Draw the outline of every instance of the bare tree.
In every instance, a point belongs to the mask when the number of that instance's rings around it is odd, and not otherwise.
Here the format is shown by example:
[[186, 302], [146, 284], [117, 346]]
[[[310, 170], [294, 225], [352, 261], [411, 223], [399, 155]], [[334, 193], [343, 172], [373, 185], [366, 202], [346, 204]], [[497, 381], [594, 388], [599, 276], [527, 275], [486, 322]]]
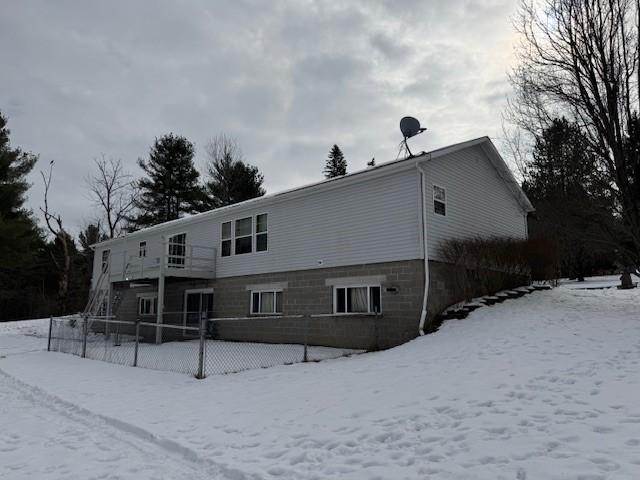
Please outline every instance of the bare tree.
[[97, 170], [94, 174], [90, 174], [86, 180], [91, 198], [102, 211], [102, 215], [107, 231], [108, 238], [114, 238], [122, 232], [123, 224], [130, 215], [135, 207], [137, 191], [136, 184], [132, 175], [125, 171], [121, 159], [107, 159], [103, 156], [99, 159], [94, 160]]
[[51, 184], [54, 161], [51, 160], [48, 174], [40, 171], [44, 185], [44, 206], [40, 208], [44, 216], [46, 227], [59, 243], [62, 250], [62, 260], [58, 259], [54, 254], [50, 255], [59, 274], [58, 285], [58, 296], [59, 306], [61, 313], [66, 313], [69, 285], [69, 278], [71, 266], [71, 246], [72, 238], [65, 229], [60, 214], [52, 213], [49, 207], [48, 197]]
[[587, 136], [591, 148], [599, 157], [602, 177], [608, 184], [613, 205], [624, 226], [625, 237], [620, 243], [620, 251], [626, 261], [640, 273], [640, 143], [639, 135], [640, 81], [638, 42], [640, 29], [640, 0], [542, 0], [535, 2], [524, 0], [515, 24], [522, 38], [518, 53], [519, 63], [510, 77], [516, 93], [510, 102], [509, 117], [517, 125], [536, 137], [557, 117], [564, 116], [577, 123]]

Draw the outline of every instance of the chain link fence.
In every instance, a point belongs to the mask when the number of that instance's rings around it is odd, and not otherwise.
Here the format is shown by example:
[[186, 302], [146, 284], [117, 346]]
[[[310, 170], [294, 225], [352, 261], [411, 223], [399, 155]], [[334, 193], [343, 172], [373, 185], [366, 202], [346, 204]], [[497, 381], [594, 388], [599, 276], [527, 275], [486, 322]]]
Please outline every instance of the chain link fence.
[[[123, 365], [190, 374], [200, 378], [210, 375], [234, 373], [246, 370], [337, 358], [364, 352], [359, 350], [311, 345], [306, 344], [306, 333], [309, 328], [309, 316], [277, 316], [265, 317], [271, 327], [280, 332], [281, 341], [261, 342], [223, 339], [236, 329], [251, 322], [261, 321], [261, 317], [216, 318], [210, 319], [203, 317], [199, 320], [180, 323], [175, 321], [176, 315], [168, 314], [167, 319], [175, 319], [169, 323], [155, 323], [138, 320], [127, 321], [105, 316], [85, 317], [81, 316], [50, 318], [48, 350], [76, 355], [81, 357]], [[297, 330], [296, 335], [288, 339], [286, 333], [294, 325]], [[303, 342], [298, 341], [301, 337], [305, 338]]]

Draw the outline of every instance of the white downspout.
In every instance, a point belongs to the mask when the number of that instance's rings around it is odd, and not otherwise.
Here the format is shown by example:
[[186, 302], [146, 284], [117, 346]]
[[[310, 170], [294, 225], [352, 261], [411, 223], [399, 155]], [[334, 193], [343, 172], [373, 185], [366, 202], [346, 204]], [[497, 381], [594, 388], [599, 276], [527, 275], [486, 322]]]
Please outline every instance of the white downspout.
[[425, 205], [425, 193], [424, 180], [425, 172], [420, 164], [416, 164], [418, 170], [420, 174], [421, 207], [422, 219], [422, 234], [424, 253], [424, 289], [422, 309], [420, 318], [419, 329], [419, 334], [420, 336], [424, 335], [424, 326], [426, 322], [427, 316], [429, 285], [429, 266], [428, 253], [427, 230], [427, 217]]

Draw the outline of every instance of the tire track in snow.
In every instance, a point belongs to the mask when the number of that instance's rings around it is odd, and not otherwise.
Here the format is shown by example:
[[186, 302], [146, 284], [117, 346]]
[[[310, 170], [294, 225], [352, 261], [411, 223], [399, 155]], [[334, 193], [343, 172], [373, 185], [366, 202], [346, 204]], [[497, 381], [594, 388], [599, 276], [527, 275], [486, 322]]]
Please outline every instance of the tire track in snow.
[[[82, 429], [96, 432], [130, 448], [132, 453], [137, 452], [149, 465], [163, 463], [170, 459], [170, 469], [179, 477], [168, 477], [170, 478], [211, 479], [252, 480], [258, 477], [247, 475], [241, 471], [221, 466], [209, 459], [199, 455], [194, 451], [172, 440], [159, 437], [141, 428], [117, 419], [98, 414], [73, 403], [68, 402], [37, 387], [23, 382], [0, 368], [0, 393], [4, 390], [9, 390], [3, 397], [13, 394], [21, 398], [21, 405], [30, 404], [35, 409], [45, 409], [66, 420], [70, 429], [74, 423], [80, 425]], [[172, 472], [162, 472], [171, 475]]]

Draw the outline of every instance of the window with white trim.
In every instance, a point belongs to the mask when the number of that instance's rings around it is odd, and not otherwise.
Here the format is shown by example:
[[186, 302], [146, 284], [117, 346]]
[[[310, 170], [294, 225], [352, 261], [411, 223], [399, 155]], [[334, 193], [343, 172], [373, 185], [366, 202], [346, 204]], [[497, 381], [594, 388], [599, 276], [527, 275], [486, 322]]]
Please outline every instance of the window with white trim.
[[110, 250], [105, 250], [102, 252], [101, 259], [101, 269], [104, 274], [108, 271], [109, 265]]
[[221, 224], [221, 256], [225, 257], [231, 255], [232, 240], [232, 236], [231, 221], [225, 222]]
[[256, 252], [267, 251], [268, 247], [268, 218], [266, 212], [265, 214], [256, 215], [255, 229], [256, 237]]
[[172, 268], [184, 268], [186, 261], [185, 263], [187, 249], [186, 238], [186, 233], [170, 235], [168, 239], [167, 252], [168, 266]]
[[251, 314], [277, 314], [282, 313], [282, 299], [283, 292], [280, 290], [267, 290], [263, 291], [251, 291]]
[[142, 241], [140, 242], [139, 243], [139, 257], [146, 257], [147, 249], [147, 243], [146, 241]]
[[252, 245], [253, 241], [252, 232], [252, 225], [253, 221], [252, 217], [235, 220], [235, 255], [250, 253], [252, 252]]
[[157, 311], [157, 296], [153, 295], [148, 295], [144, 296], [138, 296], [138, 315], [154, 315]]
[[381, 313], [381, 287], [377, 285], [367, 286], [335, 287], [334, 292], [334, 313]]
[[434, 209], [434, 213], [439, 215], [446, 216], [446, 192], [445, 188], [433, 184], [433, 195]]

